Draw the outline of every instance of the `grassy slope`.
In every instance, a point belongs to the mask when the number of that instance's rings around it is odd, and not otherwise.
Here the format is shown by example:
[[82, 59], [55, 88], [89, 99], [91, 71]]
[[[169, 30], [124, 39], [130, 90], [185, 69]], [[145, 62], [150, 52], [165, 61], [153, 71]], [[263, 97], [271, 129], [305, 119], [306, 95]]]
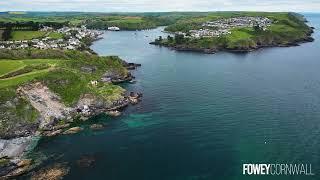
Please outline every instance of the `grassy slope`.
[[50, 12], [46, 13], [36, 12], [29, 12], [25, 14], [0, 14], [0, 23], [23, 23], [32, 21], [33, 22], [42, 24], [50, 22], [53, 23], [58, 23], [67, 24], [75, 26], [86, 25], [90, 28], [99, 29], [107, 29], [108, 26], [118, 26], [122, 29], [131, 30], [136, 30], [153, 28], [159, 25], [167, 25], [172, 20], [164, 13], [157, 14], [151, 13], [89, 13], [65, 13], [61, 12], [61, 13]]
[[11, 34], [12, 37], [11, 40], [28, 40], [44, 37], [46, 33], [47, 32], [39, 31], [13, 31]]
[[1, 76], [8, 73], [18, 69], [24, 67], [24, 63], [21, 61], [14, 61], [16, 62], [8, 61], [1, 61], [0, 64], [0, 76]]
[[53, 39], [62, 39], [64, 36], [62, 33], [54, 32], [52, 32], [47, 36]]
[[[122, 65], [119, 58], [115, 57], [100, 57], [93, 55], [86, 55], [83, 53], [72, 51], [68, 51], [68, 53], [62, 53], [63, 57], [59, 60], [55, 59], [35, 59], [13, 60], [0, 60], [0, 66], [2, 67], [0, 70], [4, 72], [3, 74], [18, 70], [24, 66], [42, 64], [47, 64], [50, 66], [41, 70], [36, 69], [33, 71], [17, 75], [13, 77], [2, 79], [0, 81], [0, 88], [10, 88], [14, 89], [19, 85], [33, 81], [42, 81], [49, 86], [49, 88], [61, 96], [62, 100], [68, 105], [73, 105], [79, 98], [81, 94], [88, 92], [93, 92], [102, 97], [109, 98], [99, 89], [92, 91], [92, 87], [87, 84], [92, 80], [96, 80], [100, 78], [102, 74], [111, 69], [118, 71], [122, 74], [127, 74], [126, 69]], [[123, 92], [122, 88], [109, 84], [103, 84], [100, 88], [111, 88], [115, 90], [114, 93], [119, 93]], [[97, 71], [91, 74], [85, 73], [80, 70], [84, 66], [89, 66], [96, 67]], [[35, 56], [35, 57], [39, 56], [44, 57], [41, 55], [35, 55], [40, 52], [46, 52], [39, 50], [35, 50], [30, 57]], [[60, 53], [64, 51], [56, 51]]]
[[[117, 57], [101, 57], [75, 51], [47, 50], [0, 50], [0, 68], [2, 75], [14, 72], [20, 72], [16, 76], [0, 79], [0, 137], [7, 137], [8, 133], [10, 134], [11, 130], [16, 129], [20, 124], [24, 127], [33, 126], [38, 116], [37, 111], [25, 100], [16, 96], [16, 89], [21, 85], [34, 82], [41, 82], [47, 85], [49, 89], [58, 94], [66, 105], [71, 106], [75, 104], [83, 93], [90, 93], [103, 99], [108, 102], [119, 99], [125, 90], [119, 86], [107, 83], [100, 83], [96, 88], [88, 84], [92, 80], [98, 80], [102, 74], [109, 70], [116, 71], [120, 74], [126, 74], [127, 70], [123, 66], [121, 60]], [[98, 68], [94, 73], [87, 73], [80, 70], [84, 66], [88, 66]], [[25, 73], [21, 70], [28, 67], [28, 69], [35, 68]], [[37, 69], [38, 66], [45, 64], [44, 68]]]

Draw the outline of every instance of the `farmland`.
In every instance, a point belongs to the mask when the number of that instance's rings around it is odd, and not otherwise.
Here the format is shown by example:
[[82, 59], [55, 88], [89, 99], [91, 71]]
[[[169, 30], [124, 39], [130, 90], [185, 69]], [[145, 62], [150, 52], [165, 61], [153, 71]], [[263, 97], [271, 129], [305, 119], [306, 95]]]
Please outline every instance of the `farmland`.
[[42, 37], [46, 34], [46, 32], [38, 31], [13, 31], [11, 34], [12, 37], [11, 40], [29, 40]]

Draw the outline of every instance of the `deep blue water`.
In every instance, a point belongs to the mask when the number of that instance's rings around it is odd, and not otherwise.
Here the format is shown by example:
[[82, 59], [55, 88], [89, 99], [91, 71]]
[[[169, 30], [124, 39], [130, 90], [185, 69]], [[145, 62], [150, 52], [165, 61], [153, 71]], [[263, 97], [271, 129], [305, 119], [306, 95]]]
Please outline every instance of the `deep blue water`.
[[[315, 176], [269, 176], [264, 179], [319, 179], [320, 175], [320, 33], [320, 15], [310, 14], [306, 17], [316, 29], [314, 36], [316, 42], [303, 44], [299, 47], [263, 49], [245, 54], [220, 53], [211, 55], [196, 53], [178, 52], [147, 44], [161, 34], [161, 28], [146, 31], [132, 32], [106, 32], [103, 39], [94, 43], [92, 49], [101, 55], [117, 55], [130, 62], [142, 63], [142, 67], [133, 73], [137, 78], [137, 83], [126, 85], [127, 89], [143, 92], [144, 96], [141, 103], [127, 109], [122, 117], [111, 119], [103, 116], [92, 119], [92, 122], [108, 123], [106, 130], [95, 132], [87, 130], [79, 134], [42, 140], [35, 152], [38, 156], [53, 155], [55, 162], [68, 162], [71, 168], [67, 179], [149, 180], [201, 180], [224, 179], [263, 179], [261, 176], [250, 177], [242, 175], [242, 163], [310, 163]], [[92, 156], [97, 160], [93, 166], [86, 168], [78, 167], [76, 161], [84, 155]]]

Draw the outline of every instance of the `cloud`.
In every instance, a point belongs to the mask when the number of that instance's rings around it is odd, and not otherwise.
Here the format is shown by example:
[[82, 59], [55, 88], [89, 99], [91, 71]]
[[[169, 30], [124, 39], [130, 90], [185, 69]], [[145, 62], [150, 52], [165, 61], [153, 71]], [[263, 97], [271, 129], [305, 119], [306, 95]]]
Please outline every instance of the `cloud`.
[[152, 11], [225, 11], [232, 10], [265, 11], [296, 11], [303, 12], [307, 11], [312, 12], [320, 12], [320, 0], [303, 0], [305, 1], [297, 0], [223, 0], [225, 1], [217, 0], [163, 0], [159, 1], [151, 0], [0, 0], [0, 11], [77, 11], [95, 11], [108, 12], [123, 11], [127, 12]]

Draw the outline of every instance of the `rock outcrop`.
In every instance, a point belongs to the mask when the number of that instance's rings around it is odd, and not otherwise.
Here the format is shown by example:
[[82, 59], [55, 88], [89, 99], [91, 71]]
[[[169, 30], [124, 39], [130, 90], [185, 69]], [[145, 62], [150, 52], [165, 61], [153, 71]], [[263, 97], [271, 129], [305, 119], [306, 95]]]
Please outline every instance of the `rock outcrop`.
[[50, 91], [48, 87], [39, 82], [37, 83], [31, 84], [20, 87], [17, 91], [19, 95], [26, 97], [31, 104], [40, 114], [42, 118], [39, 127], [42, 128], [55, 124], [58, 120], [65, 119], [71, 119], [70, 114], [72, 110], [72, 108], [70, 108], [66, 107], [63, 103], [61, 103], [59, 96]]
[[62, 133], [65, 134], [74, 134], [78, 133], [84, 129], [80, 127], [73, 127], [69, 129]]

